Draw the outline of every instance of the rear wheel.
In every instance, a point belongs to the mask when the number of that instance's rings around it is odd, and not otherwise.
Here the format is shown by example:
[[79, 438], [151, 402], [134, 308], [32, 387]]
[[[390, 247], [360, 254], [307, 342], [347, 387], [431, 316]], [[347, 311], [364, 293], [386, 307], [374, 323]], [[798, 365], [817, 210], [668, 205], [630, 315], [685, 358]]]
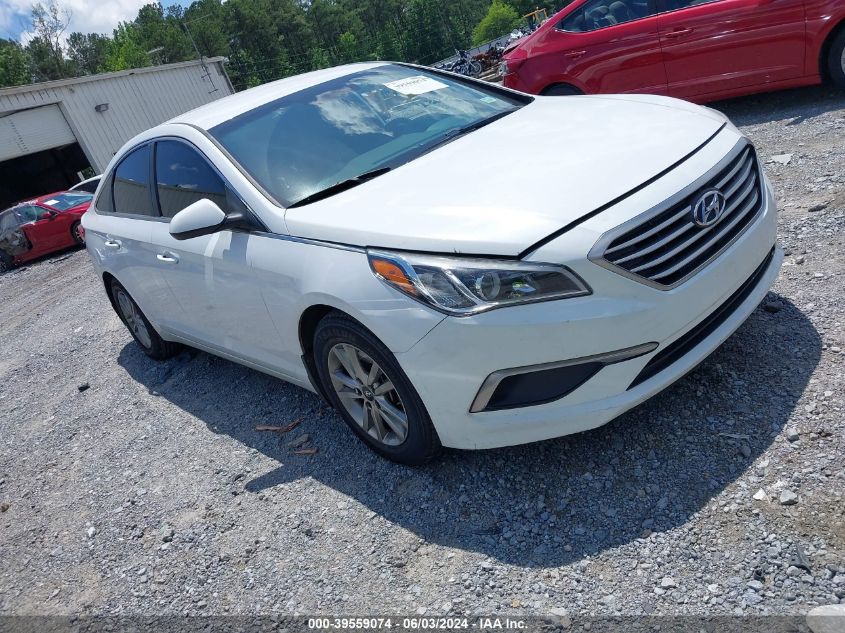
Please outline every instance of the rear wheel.
[[10, 255], [3, 251], [0, 251], [0, 273], [4, 273], [12, 270], [13, 266], [13, 259]]
[[319, 378], [332, 403], [350, 427], [371, 449], [390, 460], [409, 465], [420, 465], [434, 458], [441, 448], [438, 436], [419, 396], [393, 355], [374, 335], [350, 317], [337, 313], [324, 317], [317, 327], [314, 339], [314, 352]]
[[84, 232], [80, 221], [75, 221], [72, 225], [70, 230], [72, 238], [77, 245], [81, 246], [85, 244]]
[[113, 280], [111, 284], [111, 292], [114, 306], [119, 316], [136, 342], [147, 355], [156, 360], [165, 360], [177, 354], [182, 349], [180, 345], [162, 339], [152, 326], [136, 303], [122, 285]]
[[580, 90], [568, 84], [557, 84], [548, 87], [541, 93], [545, 96], [571, 96], [584, 94]]
[[842, 29], [839, 34], [835, 37], [831, 45], [828, 56], [828, 70], [832, 80], [838, 87], [845, 89], [845, 29]]

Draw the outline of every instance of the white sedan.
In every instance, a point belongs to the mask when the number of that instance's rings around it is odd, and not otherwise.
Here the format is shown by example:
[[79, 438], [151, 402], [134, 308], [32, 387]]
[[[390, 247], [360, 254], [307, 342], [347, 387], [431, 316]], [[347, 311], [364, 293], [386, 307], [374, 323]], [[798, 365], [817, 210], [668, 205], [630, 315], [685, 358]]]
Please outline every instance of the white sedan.
[[313, 390], [333, 404], [354, 432], [380, 455], [412, 465], [432, 458], [442, 446], [475, 450], [536, 441], [596, 428], [657, 393], [694, 368], [743, 323], [771, 287], [783, 259], [776, 242], [776, 205], [752, 144], [720, 113], [683, 102], [655, 96], [532, 97], [455, 75], [402, 64], [372, 63], [335, 68], [285, 79], [221, 99], [138, 135], [117, 152], [83, 221], [87, 247], [113, 305], [139, 345], [153, 359], [165, 359], [188, 344]]

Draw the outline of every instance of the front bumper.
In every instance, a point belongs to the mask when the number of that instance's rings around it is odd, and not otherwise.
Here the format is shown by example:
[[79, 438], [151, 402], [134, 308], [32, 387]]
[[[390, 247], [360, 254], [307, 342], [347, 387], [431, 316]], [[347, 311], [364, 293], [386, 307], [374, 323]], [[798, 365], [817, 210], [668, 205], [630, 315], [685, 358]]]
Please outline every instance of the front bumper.
[[[736, 135], [725, 133], [672, 173], [546, 245], [528, 258], [537, 261], [564, 263], [574, 269], [596, 292], [593, 296], [501, 309], [467, 318], [446, 318], [410, 350], [397, 358], [416, 387], [445, 446], [466, 449], [484, 449], [532, 442], [593, 429], [606, 423], [672, 384], [703, 361], [749, 317], [777, 278], [784, 254], [778, 249], [773, 250], [776, 237], [776, 205], [769, 185], [765, 187], [766, 199], [760, 215], [736, 241], [693, 278], [671, 290], [658, 290], [583, 259], [584, 247], [594, 244], [603, 233], [688, 185], [718, 163], [736, 143]], [[585, 358], [633, 348], [652, 342], [660, 344], [656, 350], [626, 361], [608, 364], [567, 396], [546, 404], [496, 411], [471, 412], [482, 385], [491, 374], [506, 369]], [[732, 310], [661, 370], [637, 381], [650, 361], [705, 323], [719, 307], [729, 303]], [[756, 282], [731, 303], [751, 277]]]

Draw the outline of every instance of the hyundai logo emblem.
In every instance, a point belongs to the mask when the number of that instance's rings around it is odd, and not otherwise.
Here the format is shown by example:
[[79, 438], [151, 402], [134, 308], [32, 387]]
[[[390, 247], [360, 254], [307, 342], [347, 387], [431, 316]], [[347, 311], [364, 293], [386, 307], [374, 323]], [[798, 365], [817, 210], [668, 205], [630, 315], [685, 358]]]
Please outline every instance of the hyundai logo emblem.
[[713, 225], [720, 220], [725, 210], [726, 204], [726, 199], [723, 193], [717, 189], [713, 189], [701, 193], [695, 201], [693, 205], [693, 219], [696, 224], [701, 227], [708, 227]]

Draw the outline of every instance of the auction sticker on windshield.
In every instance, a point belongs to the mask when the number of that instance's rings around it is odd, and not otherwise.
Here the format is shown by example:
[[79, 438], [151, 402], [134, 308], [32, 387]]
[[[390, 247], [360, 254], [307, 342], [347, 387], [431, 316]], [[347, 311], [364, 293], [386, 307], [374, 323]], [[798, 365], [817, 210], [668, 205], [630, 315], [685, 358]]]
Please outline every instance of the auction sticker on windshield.
[[447, 88], [448, 85], [425, 76], [415, 76], [390, 82], [383, 84], [388, 88], [407, 96], [415, 96], [442, 89]]

